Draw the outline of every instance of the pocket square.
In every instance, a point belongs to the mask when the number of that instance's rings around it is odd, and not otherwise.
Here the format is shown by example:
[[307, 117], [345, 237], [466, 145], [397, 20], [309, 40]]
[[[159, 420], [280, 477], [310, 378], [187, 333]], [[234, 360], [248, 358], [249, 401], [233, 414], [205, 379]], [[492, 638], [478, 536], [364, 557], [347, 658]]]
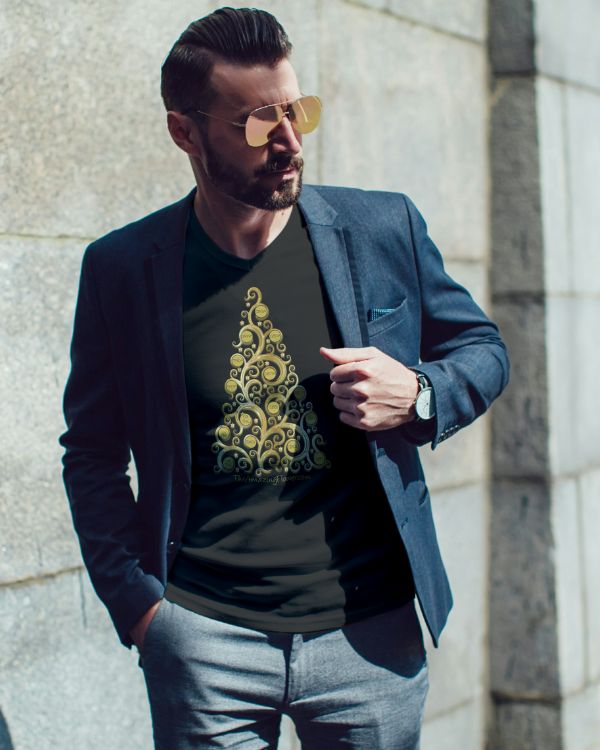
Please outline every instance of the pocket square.
[[391, 312], [393, 312], [394, 308], [373, 308], [369, 309], [368, 308], [367, 317], [368, 322], [372, 322], [378, 318]]

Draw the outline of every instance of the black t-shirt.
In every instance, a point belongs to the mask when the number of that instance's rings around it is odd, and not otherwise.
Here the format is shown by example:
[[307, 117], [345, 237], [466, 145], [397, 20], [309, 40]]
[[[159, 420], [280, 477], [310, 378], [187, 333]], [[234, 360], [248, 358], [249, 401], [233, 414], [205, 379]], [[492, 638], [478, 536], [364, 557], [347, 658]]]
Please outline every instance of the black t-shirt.
[[399, 606], [414, 597], [414, 586], [404, 547], [369, 451], [365, 433], [341, 422], [330, 391], [332, 363], [319, 354], [319, 346], [337, 347], [342, 345], [300, 210], [295, 206], [282, 233], [250, 261], [221, 250], [203, 230], [192, 207], [186, 237], [183, 311], [185, 372], [192, 445], [192, 500], [181, 546], [169, 575], [165, 598], [204, 615], [249, 627], [297, 633], [332, 628]]

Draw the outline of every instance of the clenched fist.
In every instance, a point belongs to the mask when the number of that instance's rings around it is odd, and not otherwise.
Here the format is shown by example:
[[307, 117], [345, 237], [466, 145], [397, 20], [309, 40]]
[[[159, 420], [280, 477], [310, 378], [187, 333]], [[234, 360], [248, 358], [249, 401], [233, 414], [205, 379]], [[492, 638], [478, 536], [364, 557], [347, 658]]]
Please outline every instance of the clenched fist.
[[335, 364], [330, 373], [332, 382], [330, 389], [334, 396], [333, 405], [340, 410], [340, 420], [350, 426], [369, 431], [390, 429], [415, 419], [415, 401], [419, 390], [419, 386], [416, 374], [401, 363], [375, 347], [329, 349], [321, 346], [320, 353]]

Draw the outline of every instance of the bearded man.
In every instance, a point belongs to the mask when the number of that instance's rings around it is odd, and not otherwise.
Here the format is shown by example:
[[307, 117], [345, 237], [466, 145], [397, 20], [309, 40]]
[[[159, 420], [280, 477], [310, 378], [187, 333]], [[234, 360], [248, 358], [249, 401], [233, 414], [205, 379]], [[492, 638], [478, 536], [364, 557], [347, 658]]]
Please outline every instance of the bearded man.
[[[162, 93], [171, 140], [188, 155], [196, 185], [184, 198], [91, 243], [84, 251], [71, 347], [72, 366], [64, 394], [63, 476], [85, 566], [124, 647], [136, 646], [147, 686], [156, 749], [276, 748], [283, 712], [291, 717], [304, 748], [416, 749], [429, 682], [427, 656], [415, 605], [417, 597], [435, 648], [453, 603], [437, 542], [429, 495], [417, 451], [419, 444], [434, 447], [482, 414], [508, 383], [508, 359], [497, 329], [464, 288], [449, 277], [418, 209], [405, 194], [302, 184], [304, 136], [310, 137], [326, 107], [317, 94], [303, 93], [290, 59], [292, 45], [278, 20], [261, 10], [222, 8], [190, 25], [173, 46], [162, 68]], [[136, 499], [126, 471], [132, 454], [139, 479]]]

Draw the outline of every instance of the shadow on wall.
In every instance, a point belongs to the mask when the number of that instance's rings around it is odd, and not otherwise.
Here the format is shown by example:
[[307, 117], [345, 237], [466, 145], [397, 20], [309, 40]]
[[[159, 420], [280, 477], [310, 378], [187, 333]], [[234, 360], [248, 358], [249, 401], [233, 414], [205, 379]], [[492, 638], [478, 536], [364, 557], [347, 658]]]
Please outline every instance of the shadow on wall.
[[4, 718], [2, 711], [0, 709], [0, 750], [14, 750], [14, 746], [11, 739], [8, 727]]

